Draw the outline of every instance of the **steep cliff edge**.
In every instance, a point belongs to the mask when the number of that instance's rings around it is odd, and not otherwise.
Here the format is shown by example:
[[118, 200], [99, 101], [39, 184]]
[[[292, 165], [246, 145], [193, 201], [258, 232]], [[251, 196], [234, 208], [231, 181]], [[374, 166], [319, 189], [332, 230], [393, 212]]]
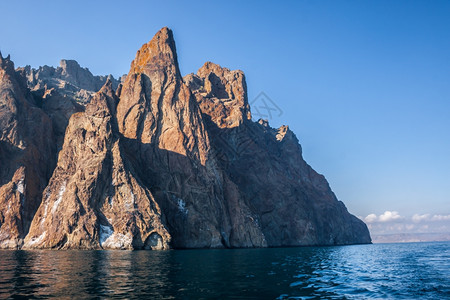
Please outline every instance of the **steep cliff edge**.
[[[233, 71], [210, 62], [205, 63], [196, 73], [182, 77], [179, 70], [175, 43], [171, 29], [163, 28], [138, 51], [127, 75], [120, 84], [105, 77], [94, 78], [90, 72], [68, 61], [53, 73], [22, 68], [16, 71], [9, 60], [2, 59], [2, 72], [8, 76], [0, 76], [0, 115], [2, 138], [0, 142], [0, 185], [0, 242], [2, 248], [21, 248], [24, 240], [23, 248], [74, 249], [139, 249], [257, 247], [370, 243], [370, 236], [366, 225], [348, 212], [343, 203], [337, 199], [323, 176], [315, 172], [303, 159], [301, 147], [294, 133], [286, 125], [274, 130], [263, 120], [252, 122], [244, 72], [237, 70]], [[76, 93], [89, 88], [88, 96], [82, 102], [76, 99]], [[30, 152], [40, 163], [30, 163]], [[99, 88], [99, 81], [104, 85], [97, 93], [91, 90]], [[36, 135], [25, 128], [37, 130]], [[39, 123], [39, 130], [32, 128]]]
[[42, 192], [46, 185], [51, 174], [52, 169], [55, 163], [54, 155], [55, 151], [51, 119], [37, 106], [34, 98], [28, 90], [22, 77], [15, 73], [13, 62], [8, 57], [4, 59], [0, 53], [0, 198], [0, 248], [20, 248], [27, 233], [32, 219], [41, 201]]
[[246, 204], [252, 211], [252, 217], [259, 224], [268, 246], [322, 245], [330, 245], [356, 243], [370, 243], [370, 236], [366, 225], [360, 220], [349, 213], [342, 202], [338, 201], [324, 177], [316, 172], [303, 160], [301, 147], [294, 133], [286, 125], [274, 130], [269, 126], [267, 121], [252, 122], [247, 97], [245, 79], [243, 71], [232, 71], [212, 63], [207, 63], [195, 74], [186, 75], [185, 79], [195, 96], [203, 113], [207, 129], [210, 134], [212, 147], [218, 159], [221, 168], [238, 188]]
[[122, 148], [114, 115], [118, 100], [113, 92], [111, 82], [107, 81], [105, 85], [93, 98], [84, 112], [73, 115], [67, 128], [63, 147], [59, 154], [58, 163], [49, 184], [45, 190], [42, 203], [34, 219], [29, 233], [26, 238], [24, 248], [90, 249], [169, 249], [170, 236], [161, 221], [161, 212], [149, 190], [142, 186], [139, 179], [134, 176], [133, 171], [122, 152]]
[[224, 190], [224, 186], [228, 179], [221, 171], [211, 153], [209, 137], [197, 102], [184, 82], [179, 70], [175, 45], [172, 33], [168, 28], [162, 28], [149, 43], [143, 45], [137, 53], [120, 93], [120, 101], [117, 108], [117, 118], [120, 131], [128, 141], [127, 147], [131, 153], [135, 153], [135, 165], [139, 166], [141, 178], [145, 178], [145, 183], [152, 191], [167, 217], [167, 224], [173, 238], [173, 246], [182, 248], [215, 247], [240, 247], [267, 246], [258, 225], [246, 217], [251, 212], [242, 201], [235, 185], [228, 191]]

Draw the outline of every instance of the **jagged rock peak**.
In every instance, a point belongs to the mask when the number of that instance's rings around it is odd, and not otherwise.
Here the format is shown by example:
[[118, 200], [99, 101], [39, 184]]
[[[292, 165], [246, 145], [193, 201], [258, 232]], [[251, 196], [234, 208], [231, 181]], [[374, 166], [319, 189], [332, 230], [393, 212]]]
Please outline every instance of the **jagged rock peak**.
[[107, 94], [112, 93], [114, 94], [114, 90], [113, 88], [111, 79], [108, 77], [105, 83], [99, 91], [99, 92]]
[[127, 76], [120, 93], [120, 100], [117, 111], [117, 118], [120, 131], [128, 139], [138, 139], [142, 142], [148, 144], [157, 143], [159, 148], [185, 155], [192, 152], [201, 152], [203, 162], [206, 158], [205, 153], [208, 146], [208, 140], [203, 125], [200, 111], [189, 89], [184, 83], [179, 71], [174, 40], [171, 30], [165, 27], [158, 31], [151, 41], [141, 47], [131, 65], [130, 72]]
[[76, 69], [81, 69], [90, 70], [87, 68], [82, 68], [79, 63], [75, 60], [60, 59], [60, 68], [64, 71], [70, 71]]
[[60, 59], [60, 64], [59, 68], [57, 68], [56, 72], [59, 73], [62, 78], [74, 76], [75, 78], [83, 76], [91, 77], [95, 77], [94, 76], [90, 71], [88, 68], [84, 68], [80, 66], [80, 65], [76, 60], [72, 60], [62, 59], [61, 61]]
[[5, 58], [4, 59], [0, 50], [0, 61], [1, 61], [5, 59], [6, 60], [10, 60], [10, 55], [8, 54], [9, 55]]
[[14, 70], [14, 64], [12, 60], [11, 62], [10, 55], [6, 56], [8, 57], [3, 58], [1, 51], [0, 53], [0, 68], [2, 68], [6, 70]]
[[88, 114], [102, 116], [114, 115], [115, 114], [118, 101], [114, 91], [112, 81], [108, 78], [103, 86], [96, 94], [93, 98], [90, 104], [86, 105], [86, 111]]
[[247, 89], [244, 72], [240, 70], [231, 70], [211, 62], [207, 62], [198, 70], [197, 74], [190, 74], [184, 77], [184, 80], [191, 89], [197, 100], [203, 113], [209, 116], [216, 125], [221, 128], [231, 128], [239, 126], [246, 120], [251, 120], [251, 114], [247, 96]]
[[[227, 72], [230, 72], [230, 69], [223, 67], [218, 64], [208, 61], [204, 63], [204, 65], [200, 68], [198, 69], [197, 74], [197, 75], [201, 77], [205, 77], [210, 73], [212, 72], [218, 74], [223, 74]], [[238, 72], [243, 73], [241, 70], [235, 70]]]
[[62, 59], [60, 62], [60, 66], [56, 68], [45, 65], [35, 69], [31, 68], [30, 66], [20, 67], [17, 70], [21, 75], [26, 78], [28, 87], [33, 91], [39, 91], [45, 89], [49, 89], [53, 88], [58, 91], [61, 95], [70, 99], [84, 106], [88, 103], [93, 96], [104, 84], [108, 78], [112, 81], [113, 88], [116, 89], [119, 83], [112, 75], [100, 76], [94, 76], [89, 69], [81, 66], [77, 61]]
[[146, 67], [155, 68], [168, 68], [175, 67], [175, 74], [180, 75], [177, 58], [175, 42], [174, 40], [172, 31], [168, 28], [164, 27], [155, 34], [151, 41], [145, 44], [138, 50], [135, 58], [131, 64], [130, 73], [141, 73]]
[[270, 128], [269, 121], [266, 119], [258, 119], [257, 123], [265, 127]]
[[105, 249], [147, 249], [290, 246], [309, 245], [334, 245], [354, 243], [370, 243], [370, 237], [366, 224], [348, 213], [343, 203], [336, 198], [325, 178], [316, 172], [304, 161], [298, 140], [288, 127], [271, 128], [267, 121], [251, 122], [244, 72], [237, 70], [233, 71], [210, 62], [205, 63], [195, 75], [180, 76], [174, 39], [170, 29], [163, 28], [139, 50], [128, 74], [121, 85], [111, 77], [93, 75], [74, 61], [63, 60], [60, 67], [19, 68], [16, 72], [11, 61], [0, 56], [0, 208], [0, 248]]

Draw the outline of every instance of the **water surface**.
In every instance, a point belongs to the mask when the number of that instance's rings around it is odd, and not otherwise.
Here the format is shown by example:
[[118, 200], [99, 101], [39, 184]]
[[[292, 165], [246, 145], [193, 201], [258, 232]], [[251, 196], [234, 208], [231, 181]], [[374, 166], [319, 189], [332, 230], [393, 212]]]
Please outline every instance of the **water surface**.
[[0, 298], [46, 298], [50, 297], [83, 299], [98, 298], [183, 299], [388, 299], [450, 299], [450, 243], [434, 243], [382, 244], [332, 247], [277, 248], [263, 249], [143, 251], [0, 251]]

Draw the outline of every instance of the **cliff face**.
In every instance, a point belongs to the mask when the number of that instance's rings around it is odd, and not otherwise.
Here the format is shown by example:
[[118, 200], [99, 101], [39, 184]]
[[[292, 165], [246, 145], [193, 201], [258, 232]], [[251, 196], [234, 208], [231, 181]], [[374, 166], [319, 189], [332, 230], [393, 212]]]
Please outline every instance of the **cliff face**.
[[[105, 77], [95, 77], [76, 63], [69, 61], [53, 72], [33, 71], [28, 67], [15, 70], [9, 59], [3, 59], [0, 80], [0, 116], [2, 136], [0, 143], [0, 206], [0, 242], [3, 248], [23, 247], [61, 249], [143, 249], [251, 247], [371, 243], [366, 224], [347, 212], [343, 203], [337, 200], [324, 177], [316, 173], [303, 159], [300, 145], [293, 132], [285, 126], [273, 130], [266, 121], [252, 122], [247, 96], [245, 77], [242, 71], [233, 71], [208, 62], [195, 73], [182, 77], [179, 70], [173, 33], [164, 27], [138, 51], [128, 74], [121, 84]], [[81, 90], [89, 90], [89, 97], [78, 99], [70, 88], [60, 82], [67, 82]], [[38, 133], [30, 133], [30, 129], [39, 123]]]
[[366, 225], [347, 211], [343, 203], [338, 201], [324, 177], [313, 170], [302, 158], [302, 149], [294, 133], [286, 125], [274, 130], [269, 126], [267, 121], [252, 122], [247, 98], [244, 74], [240, 71], [231, 71], [211, 63], [206, 63], [197, 73], [186, 76], [186, 81], [195, 95], [204, 116], [206, 126], [211, 135], [211, 144], [221, 169], [232, 181], [241, 193], [243, 201], [252, 211], [251, 218], [257, 222], [269, 246], [326, 245], [357, 243], [370, 243], [370, 238]]
[[135, 176], [123, 152], [114, 115], [118, 100], [112, 90], [112, 85], [109, 80], [87, 106], [85, 112], [74, 114], [71, 118], [66, 132], [63, 149], [59, 153], [57, 166], [45, 191], [42, 203], [34, 219], [29, 233], [26, 238], [24, 248], [96, 249], [100, 248], [111, 249], [168, 249], [170, 236], [161, 220], [161, 212], [150, 191]]
[[118, 87], [120, 80], [114, 79], [112, 75], [104, 76], [95, 76], [86, 68], [82, 68], [75, 60], [60, 60], [60, 66], [56, 68], [48, 66], [39, 67], [38, 69], [34, 69], [29, 66], [18, 68], [17, 72], [26, 82], [32, 94], [38, 100], [38, 104], [51, 119], [53, 123], [53, 132], [56, 138], [56, 146], [58, 151], [61, 149], [64, 138], [64, 134], [70, 117], [73, 113], [83, 111], [86, 104], [90, 102], [95, 93], [104, 85], [107, 80], [110, 80], [114, 90]]
[[[245, 220], [244, 215], [250, 213], [245, 203], [241, 203], [238, 194], [231, 196], [239, 209], [231, 214], [223, 186], [227, 179], [211, 155], [210, 139], [197, 103], [190, 90], [180, 75], [172, 32], [164, 27], [151, 41], [139, 50], [123, 85], [117, 110], [117, 119], [120, 132], [127, 141], [127, 148], [135, 155], [135, 165], [139, 166], [141, 177], [145, 179], [145, 184], [150, 187], [167, 218], [167, 225], [173, 237], [173, 246], [186, 248], [199, 247], [265, 246], [263, 236], [256, 224]], [[245, 230], [237, 232], [234, 238], [230, 238], [233, 230], [237, 225], [245, 225]], [[241, 221], [236, 225], [236, 217]]]
[[4, 59], [0, 53], [0, 185], [0, 248], [20, 248], [36, 211], [40, 204], [43, 190], [47, 183], [55, 162], [54, 157], [55, 151], [51, 120], [41, 109], [37, 107], [35, 99], [28, 90], [22, 77], [18, 76], [14, 69], [14, 65], [8, 57]]

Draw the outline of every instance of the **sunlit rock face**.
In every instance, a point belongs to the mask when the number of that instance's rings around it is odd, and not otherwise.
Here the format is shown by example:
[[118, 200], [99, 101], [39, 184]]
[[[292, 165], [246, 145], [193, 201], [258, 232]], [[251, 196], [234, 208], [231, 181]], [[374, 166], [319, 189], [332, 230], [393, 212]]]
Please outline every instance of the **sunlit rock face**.
[[104, 87], [97, 93], [86, 107], [86, 111], [72, 115], [66, 131], [63, 147], [59, 154], [57, 166], [44, 193], [42, 203], [34, 219], [29, 233], [25, 241], [24, 248], [99, 249], [169, 249], [170, 236], [161, 220], [161, 211], [150, 192], [135, 175], [124, 152], [114, 115], [118, 100], [113, 92], [111, 82], [107, 81]]
[[178, 65], [175, 44], [172, 32], [167, 28], [162, 28], [149, 43], [143, 45], [137, 53], [120, 93], [120, 101], [117, 108], [117, 120], [120, 132], [127, 141], [127, 150], [135, 154], [135, 165], [146, 184], [151, 190], [164, 212], [169, 230], [173, 239], [172, 246], [181, 248], [218, 247], [259, 247], [267, 245], [258, 224], [250, 219], [251, 211], [243, 201], [236, 187], [221, 170], [211, 148], [209, 135], [196, 99], [181, 77]]
[[[94, 249], [143, 249], [253, 247], [370, 243], [370, 236], [365, 224], [347, 211], [343, 203], [338, 201], [324, 177], [316, 172], [303, 160], [301, 147], [294, 133], [286, 125], [274, 130], [265, 120], [252, 122], [244, 73], [227, 69], [210, 62], [205, 63], [196, 73], [181, 77], [173, 34], [169, 28], [163, 28], [138, 51], [128, 73], [121, 81], [93, 79], [89, 71], [68, 60], [56, 72], [38, 76], [28, 69], [3, 66], [18, 82], [2, 80], [0, 115], [2, 138], [0, 146], [0, 161], [9, 167], [1, 170], [0, 202], [1, 206], [0, 241], [3, 248]], [[65, 81], [91, 92], [85, 101], [78, 101], [60, 85], [52, 87], [36, 88], [42, 78], [51, 83]], [[31, 109], [19, 112], [10, 99], [24, 100]], [[41, 130], [34, 135], [24, 129], [30, 121], [40, 125]], [[39, 163], [29, 165], [26, 159], [17, 159], [32, 151]], [[34, 199], [31, 206], [22, 200]], [[104, 85], [98, 92], [91, 91], [100, 88], [99, 81]]]
[[202, 112], [208, 116], [219, 128], [231, 128], [239, 126], [243, 124], [244, 120], [249, 120], [251, 117], [250, 108], [247, 97], [247, 91], [244, 73], [239, 70], [231, 71], [211, 62], [207, 62], [198, 70], [197, 74], [190, 74], [184, 77], [185, 82], [193, 92], [200, 107]]

